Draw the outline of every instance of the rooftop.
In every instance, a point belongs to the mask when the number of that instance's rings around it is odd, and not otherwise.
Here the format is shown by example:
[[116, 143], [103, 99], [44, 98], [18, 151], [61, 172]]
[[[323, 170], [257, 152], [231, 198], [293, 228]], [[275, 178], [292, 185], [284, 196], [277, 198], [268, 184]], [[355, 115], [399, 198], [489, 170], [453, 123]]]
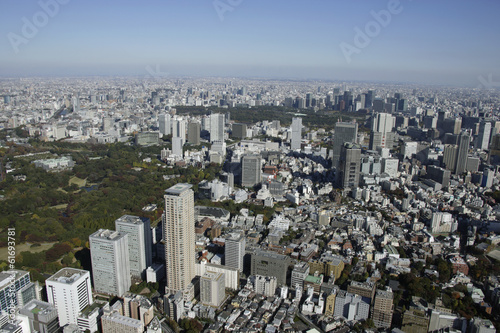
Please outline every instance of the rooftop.
[[191, 189], [192, 185], [190, 184], [184, 183], [180, 183], [173, 186], [166, 190], [165, 189], [165, 194], [170, 195], [179, 195], [184, 192], [190, 189]]
[[126, 234], [124, 233], [119, 233], [121, 232], [105, 229], [99, 229], [98, 231], [92, 234], [89, 238], [98, 238], [112, 240], [117, 240], [126, 236]]
[[130, 215], [123, 215], [114, 222], [122, 222], [132, 224], [143, 224], [143, 220], [141, 217]]
[[54, 281], [67, 284], [71, 284], [75, 282], [77, 280], [84, 275], [89, 273], [88, 271], [79, 269], [71, 268], [66, 267], [60, 270], [56, 273], [47, 279], [47, 281]]

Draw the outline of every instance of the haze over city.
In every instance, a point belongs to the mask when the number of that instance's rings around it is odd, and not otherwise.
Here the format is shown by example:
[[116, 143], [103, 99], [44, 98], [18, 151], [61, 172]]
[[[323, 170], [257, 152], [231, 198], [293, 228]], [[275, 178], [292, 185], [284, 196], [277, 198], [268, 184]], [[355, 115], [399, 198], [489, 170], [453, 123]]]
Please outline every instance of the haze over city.
[[[492, 75], [493, 81], [500, 75], [498, 63], [500, 44], [495, 42], [500, 26], [497, 16], [500, 6], [499, 1], [444, 1], [434, 2], [401, 0], [397, 1], [251, 1], [247, 0], [177, 1], [65, 1], [59, 0], [57, 9], [34, 1], [3, 1], [0, 5], [0, 30], [3, 36], [0, 40], [0, 75], [5, 77], [32, 76], [147, 75], [146, 67], [157, 68], [171, 76], [223, 76], [405, 82], [477, 86], [479, 76]], [[365, 38], [358, 36], [359, 32], [365, 33]]]

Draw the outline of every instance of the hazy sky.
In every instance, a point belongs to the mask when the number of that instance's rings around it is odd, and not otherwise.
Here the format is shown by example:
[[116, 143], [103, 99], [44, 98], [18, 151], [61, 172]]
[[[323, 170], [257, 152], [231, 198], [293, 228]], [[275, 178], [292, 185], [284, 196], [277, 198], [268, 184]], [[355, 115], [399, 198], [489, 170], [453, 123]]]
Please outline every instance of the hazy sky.
[[[124, 0], [44, 0], [38, 1], [16, 0], [0, 0], [0, 76], [65, 75], [150, 75], [147, 66], [154, 71], [158, 68], [170, 75], [206, 75], [345, 80], [368, 80], [478, 85], [478, 77], [493, 74], [493, 79], [500, 81], [500, 1], [444, 0], [361, 1], [307, 0], [147, 0], [140, 1]], [[46, 14], [40, 3], [58, 3], [57, 12]], [[378, 23], [371, 12], [391, 13], [381, 16], [382, 23]]]

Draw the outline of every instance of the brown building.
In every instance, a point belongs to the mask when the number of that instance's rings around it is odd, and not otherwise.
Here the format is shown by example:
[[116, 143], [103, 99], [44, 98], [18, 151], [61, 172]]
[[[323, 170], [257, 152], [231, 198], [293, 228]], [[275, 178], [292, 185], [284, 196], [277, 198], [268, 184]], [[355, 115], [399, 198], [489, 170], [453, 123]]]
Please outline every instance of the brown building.
[[458, 272], [460, 272], [466, 275], [468, 275], [469, 271], [469, 268], [467, 264], [464, 259], [458, 256], [456, 256], [449, 259], [452, 265], [452, 270], [454, 275], [455, 274]]
[[337, 280], [341, 275], [344, 268], [344, 264], [343, 260], [339, 257], [335, 256], [324, 256], [317, 260], [312, 260], [308, 262], [310, 269], [310, 274], [315, 274], [316, 271], [318, 274], [322, 274], [327, 277], [335, 277]]
[[393, 312], [393, 295], [392, 291], [389, 287], [387, 290], [376, 290], [375, 298], [372, 310], [372, 319], [374, 323], [377, 328], [389, 328], [391, 327]]
[[352, 281], [348, 287], [347, 292], [369, 298], [370, 299], [370, 303], [373, 304], [376, 287], [375, 283], [364, 282]]

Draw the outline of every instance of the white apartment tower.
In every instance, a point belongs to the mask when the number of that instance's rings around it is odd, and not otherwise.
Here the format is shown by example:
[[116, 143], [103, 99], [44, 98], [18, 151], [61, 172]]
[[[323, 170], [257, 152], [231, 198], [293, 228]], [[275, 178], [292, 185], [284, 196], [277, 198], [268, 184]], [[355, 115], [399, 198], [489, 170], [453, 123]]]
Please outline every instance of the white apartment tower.
[[225, 122], [224, 117], [225, 119], [224, 114], [216, 113], [210, 115], [210, 142], [219, 141], [224, 141], [224, 124]]
[[245, 253], [246, 240], [244, 235], [237, 233], [232, 233], [225, 241], [225, 266], [237, 269], [241, 272], [243, 271], [243, 260]]
[[194, 203], [194, 194], [191, 189], [192, 185], [179, 183], [173, 186], [165, 191], [165, 209], [163, 226], [165, 246], [166, 274], [167, 279], [166, 286], [168, 293], [175, 293], [178, 291], [183, 291], [188, 287], [195, 275], [195, 234]]
[[128, 243], [128, 235], [125, 233], [104, 229], [99, 229], [98, 231], [89, 236], [94, 287], [95, 291], [118, 296], [120, 297], [129, 290], [131, 283], [130, 267]]
[[302, 118], [298, 117], [294, 117], [292, 120], [291, 131], [291, 149], [294, 150], [300, 150], [301, 146], [301, 140], [302, 122]]
[[77, 324], [77, 319], [80, 312], [88, 306], [93, 304], [90, 276], [90, 272], [83, 270], [68, 267], [60, 270], [45, 281], [47, 293], [48, 301], [56, 307], [58, 313], [60, 326], [62, 327], [67, 324]]
[[200, 279], [200, 298], [202, 303], [212, 306], [219, 307], [225, 299], [225, 280], [224, 273], [219, 273], [207, 271]]
[[130, 267], [131, 276], [143, 279], [145, 278], [145, 271], [152, 263], [152, 237], [149, 219], [130, 215], [125, 215], [115, 220], [115, 225], [116, 231], [128, 234], [128, 243]]
[[165, 114], [161, 114], [158, 116], [159, 124], [159, 130], [162, 135], [170, 135], [171, 133], [172, 124], [171, 123], [171, 118], [170, 114], [166, 113]]

